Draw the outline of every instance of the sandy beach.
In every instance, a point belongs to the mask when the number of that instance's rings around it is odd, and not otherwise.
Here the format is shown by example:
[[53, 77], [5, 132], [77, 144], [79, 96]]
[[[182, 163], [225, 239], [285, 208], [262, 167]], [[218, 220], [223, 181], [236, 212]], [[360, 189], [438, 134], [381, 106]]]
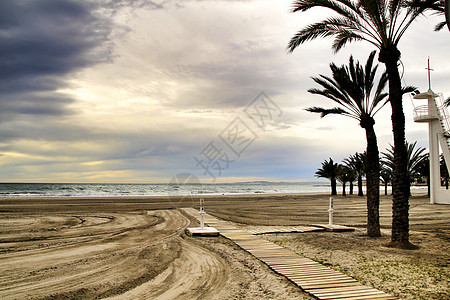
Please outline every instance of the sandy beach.
[[[169, 197], [123, 197], [81, 198], [0, 198], [0, 299], [286, 299], [314, 299], [283, 277], [275, 274], [265, 265], [223, 237], [190, 237], [185, 234], [185, 227], [197, 226], [197, 222], [180, 211], [180, 207], [198, 207], [198, 199]], [[365, 236], [365, 197], [335, 196], [335, 223], [355, 227], [356, 231], [337, 233], [325, 232], [264, 234], [263, 238], [273, 241], [299, 254], [317, 261], [351, 276], [363, 283], [404, 299], [449, 299], [450, 229], [450, 206], [430, 205], [427, 197], [419, 189], [410, 200], [410, 224], [411, 240], [420, 250], [401, 250], [384, 247], [389, 240], [391, 216], [391, 196], [382, 196], [380, 210], [383, 237], [374, 239]], [[208, 213], [231, 222], [245, 229], [253, 229], [268, 225], [308, 225], [328, 222], [328, 194], [259, 195], [205, 196], [205, 207]]]

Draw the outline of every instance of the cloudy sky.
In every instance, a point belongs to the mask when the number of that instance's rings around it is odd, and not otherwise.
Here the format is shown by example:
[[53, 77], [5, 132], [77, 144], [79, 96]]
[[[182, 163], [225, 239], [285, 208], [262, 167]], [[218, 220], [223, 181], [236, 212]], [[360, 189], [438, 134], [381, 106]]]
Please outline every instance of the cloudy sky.
[[[303, 26], [324, 16], [324, 11], [290, 14], [291, 0], [256, 0], [240, 1], [222, 0], [134, 1], [2, 0], [0, 7], [0, 182], [112, 182], [165, 183], [178, 173], [187, 172], [198, 176], [202, 182], [228, 182], [258, 180], [289, 181], [311, 180], [323, 160], [332, 157], [336, 162], [365, 148], [365, 134], [356, 121], [337, 116], [328, 116], [324, 119], [305, 111], [307, 107], [315, 105], [330, 107], [331, 103], [324, 98], [311, 95], [306, 91], [315, 85], [310, 77], [329, 73], [329, 63], [344, 64], [351, 54], [364, 63], [372, 48], [364, 43], [352, 44], [337, 54], [332, 54], [330, 39], [319, 40], [306, 44], [291, 54], [287, 54], [286, 46], [290, 38]], [[441, 19], [434, 17], [422, 18], [411, 27], [401, 43], [404, 83], [427, 90], [426, 62], [429, 55], [433, 66], [432, 89], [450, 97], [450, 33], [446, 29], [439, 33], [433, 32], [433, 26]], [[413, 123], [411, 99], [404, 97], [407, 122], [407, 139], [427, 147], [427, 126]], [[376, 129], [381, 150], [387, 148], [392, 140], [390, 125], [390, 110], [387, 105], [376, 117]]]

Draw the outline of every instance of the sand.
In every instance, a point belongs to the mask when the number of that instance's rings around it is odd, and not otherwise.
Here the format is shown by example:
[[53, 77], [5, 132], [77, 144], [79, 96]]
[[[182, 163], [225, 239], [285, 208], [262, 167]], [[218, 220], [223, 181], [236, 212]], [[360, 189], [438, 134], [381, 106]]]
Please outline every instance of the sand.
[[[197, 226], [196, 221], [181, 213], [178, 207], [198, 207], [198, 200], [189, 198], [147, 197], [117, 197], [107, 198], [0, 198], [0, 299], [243, 299], [313, 299], [283, 277], [275, 274], [266, 266], [223, 237], [190, 237], [183, 234], [186, 226]], [[380, 210], [383, 237], [374, 239], [365, 236], [365, 198], [355, 196], [335, 197], [335, 223], [356, 227], [356, 232], [332, 233], [328, 232], [271, 234], [262, 235], [267, 239], [354, 277], [363, 283], [395, 295], [402, 299], [449, 299], [449, 275], [450, 205], [429, 205], [426, 196], [418, 194], [413, 196], [410, 202], [411, 241], [419, 246], [419, 250], [401, 250], [383, 247], [389, 240], [391, 216], [391, 201], [389, 196], [382, 198]], [[259, 195], [211, 196], [205, 197], [205, 207], [208, 213], [233, 222], [244, 229], [268, 225], [307, 225], [327, 222], [328, 195]]]

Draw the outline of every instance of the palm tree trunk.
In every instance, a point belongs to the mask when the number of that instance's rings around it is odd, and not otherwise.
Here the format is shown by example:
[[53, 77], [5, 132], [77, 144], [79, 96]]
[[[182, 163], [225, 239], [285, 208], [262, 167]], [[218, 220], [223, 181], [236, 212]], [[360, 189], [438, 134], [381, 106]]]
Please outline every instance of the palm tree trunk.
[[388, 195], [388, 184], [386, 181], [384, 185], [385, 187], [385, 195]]
[[376, 135], [372, 124], [365, 126], [367, 145], [367, 170], [366, 174], [367, 184], [366, 183], [367, 191], [367, 234], [371, 237], [377, 237], [381, 236], [379, 218], [379, 197], [380, 171], [379, 154]]
[[349, 194], [352, 195], [353, 195], [353, 182], [350, 182], [349, 185]]
[[363, 192], [362, 183], [362, 176], [360, 175], [358, 175], [358, 183], [357, 181], [358, 189], [358, 196], [364, 196]]
[[397, 64], [400, 58], [400, 53], [395, 45], [380, 50], [379, 60], [385, 64], [388, 75], [389, 83], [389, 99], [392, 110], [392, 116], [391, 116], [394, 140], [394, 159], [392, 189], [393, 198], [392, 215], [392, 228], [391, 241], [387, 246], [402, 248], [406, 248], [410, 249], [416, 247], [409, 242], [409, 183], [407, 169], [407, 155], [405, 143], [405, 120], [402, 103], [402, 97], [401, 82]]
[[334, 178], [332, 178], [330, 179], [331, 183], [331, 195], [337, 195], [336, 179]]
[[346, 196], [346, 182], [343, 182], [342, 185], [342, 196]]

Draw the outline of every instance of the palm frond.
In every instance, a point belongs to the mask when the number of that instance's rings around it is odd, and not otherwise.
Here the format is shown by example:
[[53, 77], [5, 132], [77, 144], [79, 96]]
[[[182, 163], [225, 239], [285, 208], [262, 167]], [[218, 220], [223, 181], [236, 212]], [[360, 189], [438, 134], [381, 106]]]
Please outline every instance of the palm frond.
[[359, 5], [363, 8], [362, 11], [364, 15], [364, 18], [370, 20], [370, 23], [375, 27], [376, 31], [380, 36], [380, 40], [385, 40], [387, 36], [388, 23], [385, 16], [386, 14], [386, 10], [385, 1], [361, 0], [360, 0]]
[[[427, 159], [428, 154], [424, 153], [426, 149], [420, 147], [416, 149], [417, 141], [411, 144], [406, 141], [405, 146], [407, 151], [406, 156], [407, 154], [407, 170], [410, 177], [411, 178], [417, 170], [423, 161]], [[389, 168], [393, 169], [394, 165], [394, 148], [391, 144], [389, 149], [387, 149], [387, 152], [382, 152], [383, 157], [382, 161], [384, 165], [388, 166]]]
[[342, 108], [336, 108], [328, 109], [316, 107], [310, 108], [307, 110], [311, 112], [321, 113], [322, 117], [332, 113], [348, 116], [360, 121], [364, 117], [369, 116], [371, 119], [386, 103], [387, 94], [383, 92], [386, 86], [387, 80], [387, 74], [383, 73], [378, 84], [375, 94], [371, 95], [376, 76], [378, 65], [373, 65], [376, 53], [375, 51], [370, 54], [365, 66], [362, 65], [351, 56], [348, 65], [337, 66], [331, 62], [330, 67], [332, 74], [332, 78], [322, 75], [312, 78], [321, 88], [313, 88], [308, 90], [309, 93], [320, 95], [330, 99], [339, 104]]
[[337, 76], [343, 71], [337, 67], [333, 64], [330, 64], [333, 74], [333, 79], [320, 75], [320, 78], [313, 78], [314, 81], [323, 87], [323, 90], [317, 89], [311, 89], [307, 91], [311, 93], [324, 96], [334, 101], [347, 109], [355, 116], [360, 116], [361, 112], [359, 108], [352, 99], [351, 95], [347, 94], [349, 90], [348, 85], [343, 84], [342, 76]]
[[402, 7], [406, 9], [405, 17], [401, 23], [393, 36], [393, 40], [396, 45], [399, 41], [409, 27], [418, 17], [422, 15], [427, 11], [435, 11], [441, 7], [441, 0], [406, 0], [401, 3]]
[[[289, 53], [293, 52], [297, 47], [305, 42], [319, 37], [336, 36], [340, 34], [339, 39], [341, 42], [335, 41], [337, 51], [350, 41], [361, 40], [365, 40], [375, 45], [380, 41], [377, 32], [370, 22], [366, 22], [362, 13], [358, 6], [353, 1], [345, 0], [300, 0], [293, 3], [292, 12], [303, 12], [316, 7], [328, 8], [338, 14], [341, 18], [333, 18], [321, 21], [308, 26], [296, 33], [289, 42], [287, 49]], [[355, 35], [352, 39], [342, 34], [339, 28], [351, 31], [355, 31]], [[336, 23], [335, 20], [342, 20]]]
[[444, 103], [445, 106], [450, 107], [450, 97], [446, 99]]
[[406, 87], [402, 87], [402, 95], [406, 94], [411, 93], [417, 90], [417, 87], [411, 86], [404, 86]]
[[[370, 106], [369, 113], [372, 116], [376, 115], [378, 111], [384, 107], [389, 101], [388, 97], [389, 95], [390, 94], [384, 92], [384, 89], [385, 91], [388, 80], [388, 75], [385, 71], [381, 76], [378, 82], [378, 85], [374, 95], [373, 98], [372, 102]], [[379, 104], [382, 103], [381, 105]]]
[[443, 21], [439, 23], [434, 27], [434, 31], [439, 31], [443, 29], [447, 24], [447, 22], [445, 21]]
[[329, 28], [326, 24], [322, 22], [318, 22], [307, 26], [303, 29], [297, 32], [290, 40], [287, 48], [288, 52], [292, 53], [298, 46], [308, 41], [313, 40], [320, 37], [326, 37], [334, 35], [334, 28]]
[[320, 117], [322, 118], [329, 114], [348, 115], [351, 117], [351, 114], [350, 114], [346, 111], [340, 108], [324, 109], [326, 108], [316, 107], [311, 107], [304, 110], [315, 113], [319, 113], [321, 114]]
[[336, 53], [348, 44], [357, 41], [362, 41], [364, 40], [376, 46], [376, 42], [366, 39], [363, 35], [355, 33], [350, 30], [341, 29], [335, 34], [335, 38], [332, 45], [332, 49], [334, 53]]

